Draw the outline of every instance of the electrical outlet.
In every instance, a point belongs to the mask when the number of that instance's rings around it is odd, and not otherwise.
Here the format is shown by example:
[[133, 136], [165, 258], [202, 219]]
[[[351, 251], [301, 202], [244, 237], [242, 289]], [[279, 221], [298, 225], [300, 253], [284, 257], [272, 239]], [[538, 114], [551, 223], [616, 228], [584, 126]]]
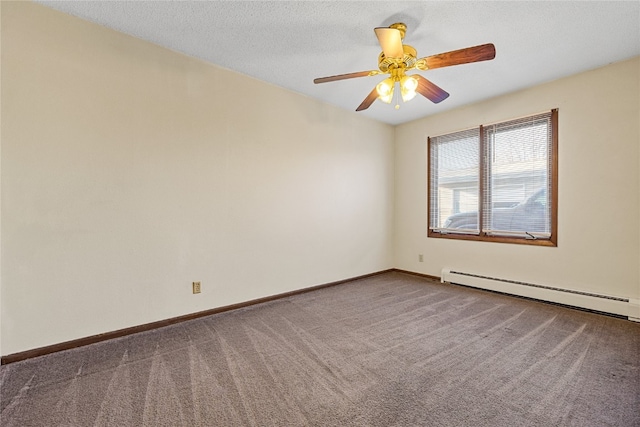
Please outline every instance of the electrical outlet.
[[196, 294], [201, 293], [201, 282], [197, 281], [198, 282], [192, 282], [192, 288], [193, 294]]
[[419, 254], [418, 258], [419, 260], [419, 262], [423, 262], [424, 260], [423, 254]]

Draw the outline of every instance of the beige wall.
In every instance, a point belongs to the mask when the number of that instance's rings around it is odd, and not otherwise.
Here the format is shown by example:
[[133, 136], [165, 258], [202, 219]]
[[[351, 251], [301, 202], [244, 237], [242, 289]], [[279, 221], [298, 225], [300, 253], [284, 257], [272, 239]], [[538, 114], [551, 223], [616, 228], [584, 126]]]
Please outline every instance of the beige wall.
[[[639, 263], [640, 259], [639, 158], [640, 134], [640, 58], [630, 60], [412, 122], [396, 127], [395, 176], [396, 199], [395, 210], [395, 267], [438, 276], [443, 268], [447, 268], [490, 276], [638, 299], [640, 295]], [[427, 238], [426, 202], [426, 137], [548, 110], [559, 107], [559, 222], [558, 247], [554, 248]], [[425, 254], [424, 263], [418, 262], [418, 254]]]
[[[393, 128], [319, 102], [30, 3], [2, 2], [2, 223], [1, 354], [6, 354], [392, 268], [393, 160]], [[191, 295], [191, 281], [202, 280], [203, 294]]]

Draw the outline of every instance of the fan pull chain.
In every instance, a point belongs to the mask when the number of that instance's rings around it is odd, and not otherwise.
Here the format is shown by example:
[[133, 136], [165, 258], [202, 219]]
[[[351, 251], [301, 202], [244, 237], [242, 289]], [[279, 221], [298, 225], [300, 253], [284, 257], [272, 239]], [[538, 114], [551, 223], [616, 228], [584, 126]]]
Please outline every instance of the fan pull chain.
[[[398, 91], [400, 89], [399, 84], [397, 84], [398, 88], [398, 90], [395, 90], [394, 91], [394, 96], [396, 100], [396, 102], [395, 109], [397, 110], [400, 108], [399, 101]], [[394, 83], [394, 86], [396, 86], [396, 83]]]

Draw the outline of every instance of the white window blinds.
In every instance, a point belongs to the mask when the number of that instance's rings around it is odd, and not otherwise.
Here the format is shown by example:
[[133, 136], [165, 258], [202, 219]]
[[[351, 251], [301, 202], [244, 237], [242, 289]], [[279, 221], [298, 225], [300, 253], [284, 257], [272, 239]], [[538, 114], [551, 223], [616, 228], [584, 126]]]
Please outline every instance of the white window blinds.
[[480, 132], [477, 128], [451, 134], [430, 138], [429, 144], [430, 148], [430, 218], [429, 225], [430, 229], [442, 232], [461, 233], [479, 233], [479, 208]]
[[549, 238], [550, 230], [551, 205], [550, 201], [551, 189], [550, 174], [552, 153], [551, 112], [483, 127], [484, 149], [483, 175], [484, 179], [483, 194], [483, 231], [488, 235], [520, 236], [527, 238]]
[[428, 138], [428, 236], [438, 237], [553, 246], [557, 245], [557, 134], [558, 109], [548, 112], [435, 137]]

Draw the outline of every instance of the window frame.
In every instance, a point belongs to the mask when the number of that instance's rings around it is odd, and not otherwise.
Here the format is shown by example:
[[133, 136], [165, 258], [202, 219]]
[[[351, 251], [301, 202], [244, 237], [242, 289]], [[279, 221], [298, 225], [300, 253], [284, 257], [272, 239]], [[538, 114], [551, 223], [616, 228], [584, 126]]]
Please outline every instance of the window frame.
[[[484, 212], [486, 205], [484, 198], [484, 188], [486, 180], [484, 164], [484, 155], [486, 148], [484, 125], [478, 126], [480, 133], [479, 148], [480, 152], [479, 167], [479, 187], [478, 234], [444, 233], [430, 229], [431, 213], [431, 137], [427, 137], [427, 237], [448, 239], [531, 245], [557, 247], [558, 237], [558, 109], [551, 109], [551, 149], [548, 174], [550, 181], [551, 194], [549, 198], [551, 204], [550, 221], [550, 238], [529, 238], [518, 236], [506, 236], [488, 235], [483, 230]], [[501, 121], [508, 122], [515, 119]]]

